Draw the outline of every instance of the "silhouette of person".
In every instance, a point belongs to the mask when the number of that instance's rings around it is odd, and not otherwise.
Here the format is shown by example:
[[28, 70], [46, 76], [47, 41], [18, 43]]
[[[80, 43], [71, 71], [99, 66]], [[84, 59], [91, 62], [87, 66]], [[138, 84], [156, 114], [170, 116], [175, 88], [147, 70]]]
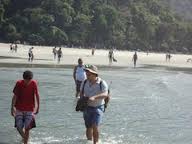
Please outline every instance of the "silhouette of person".
[[136, 67], [136, 63], [138, 59], [137, 53], [136, 50], [133, 56], [132, 60], [134, 63], [134, 67]]

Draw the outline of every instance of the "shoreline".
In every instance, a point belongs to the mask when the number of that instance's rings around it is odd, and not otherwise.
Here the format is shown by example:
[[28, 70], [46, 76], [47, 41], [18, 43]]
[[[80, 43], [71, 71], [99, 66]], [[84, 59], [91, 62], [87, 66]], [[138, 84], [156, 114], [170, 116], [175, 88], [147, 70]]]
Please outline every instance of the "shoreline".
[[[31, 68], [29, 67], [38, 68], [74, 68], [77, 63], [78, 58], [82, 58], [85, 64], [92, 64], [98, 66], [99, 68], [116, 69], [129, 68], [133, 68], [132, 56], [134, 52], [128, 51], [123, 51], [115, 50], [114, 53], [117, 62], [115, 62], [111, 65], [109, 65], [108, 54], [108, 50], [100, 49], [96, 49], [94, 57], [91, 54], [91, 49], [67, 48], [62, 47], [63, 55], [60, 64], [57, 64], [57, 61], [53, 59], [53, 55], [52, 51], [53, 47], [47, 46], [35, 46], [33, 51], [35, 56], [33, 63], [28, 62], [28, 49], [33, 46], [27, 45], [18, 45], [17, 53], [10, 51], [10, 44], [0, 43], [0, 67], [10, 67]], [[185, 70], [189, 71], [192, 70], [192, 62], [186, 62], [187, 59], [192, 58], [192, 55], [177, 54], [173, 54], [170, 62], [165, 62], [165, 53], [149, 53], [148, 55], [144, 52], [138, 52], [138, 61], [137, 68], [163, 68], [171, 70]]]
[[[0, 61], [0, 69], [1, 67], [10, 68], [17, 68], [15, 67], [22, 68], [26, 68], [24, 67], [29, 68], [74, 68], [75, 65], [71, 64], [64, 65], [62, 64], [42, 64], [26, 63], [1, 63]], [[99, 68], [104, 69], [108, 68], [106, 69], [122, 69], [127, 68], [129, 67], [119, 66], [118, 67], [114, 66], [100, 65], [95, 65]]]
[[[97, 67], [101, 70], [110, 70], [127, 69], [133, 69], [137, 70], [142, 69], [163, 69], [169, 71], [177, 71], [184, 72], [190, 74], [192, 74], [192, 67], [173, 67], [162, 65], [148, 65], [147, 64], [139, 66], [136, 68], [121, 66], [116, 67], [116, 66], [97, 65]], [[0, 63], [0, 69], [3, 68], [49, 68], [53, 69], [56, 68], [69, 69], [73, 69], [74, 67], [74, 65], [62, 65], [46, 64], [35, 64], [13, 63]]]

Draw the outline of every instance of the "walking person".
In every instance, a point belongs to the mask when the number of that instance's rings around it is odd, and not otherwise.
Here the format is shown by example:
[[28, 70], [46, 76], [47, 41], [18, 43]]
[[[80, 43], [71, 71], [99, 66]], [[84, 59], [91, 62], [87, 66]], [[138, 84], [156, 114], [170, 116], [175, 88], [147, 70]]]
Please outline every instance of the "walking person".
[[100, 125], [104, 110], [105, 99], [108, 98], [108, 86], [106, 82], [99, 77], [98, 76], [98, 71], [96, 66], [92, 65], [88, 66], [90, 67], [85, 68], [85, 71], [87, 76], [87, 80], [85, 80], [81, 86], [80, 95], [81, 99], [83, 97], [87, 97], [88, 99], [88, 104], [87, 108], [83, 111], [83, 115], [85, 123], [86, 130], [86, 134], [87, 140], [93, 141], [93, 144], [94, 144], [98, 143], [99, 139], [99, 125]]
[[80, 93], [80, 88], [82, 81], [84, 81], [86, 78], [86, 74], [84, 70], [85, 66], [84, 67], [83, 61], [80, 57], [78, 60], [78, 65], [76, 65], [73, 72], [73, 76], [76, 86], [76, 97], [78, 97]]
[[10, 50], [12, 53], [13, 49], [13, 44], [11, 42], [10, 46]]
[[109, 65], [111, 65], [113, 61], [114, 56], [113, 49], [110, 49], [108, 55], [109, 61]]
[[134, 63], [134, 69], [136, 67], [136, 63], [138, 59], [137, 52], [135, 52], [133, 56], [132, 60]]
[[61, 46], [57, 52], [58, 58], [58, 65], [60, 62], [61, 58], [63, 55], [61, 48]]
[[17, 52], [18, 47], [16, 42], [15, 45], [15, 50], [14, 48], [15, 52]]
[[30, 133], [29, 133], [32, 128], [36, 127], [35, 120], [35, 115], [38, 114], [39, 110], [39, 94], [38, 90], [37, 83], [34, 79], [33, 81], [33, 73], [30, 71], [25, 71], [23, 74], [23, 80], [18, 80], [13, 90], [13, 94], [11, 108], [11, 114], [15, 119], [15, 126], [17, 129], [23, 140], [23, 142], [24, 144], [28, 144], [29, 137]]
[[92, 48], [91, 51], [92, 56], [94, 56], [95, 50], [95, 48]]
[[33, 61], [34, 57], [33, 51], [34, 47], [31, 47], [28, 52], [28, 61], [31, 62]]
[[52, 51], [53, 52], [54, 60], [56, 59], [57, 51], [56, 46], [55, 46]]
[[171, 57], [172, 57], [170, 53], [169, 52], [167, 58], [168, 56], [168, 60], [170, 63]]

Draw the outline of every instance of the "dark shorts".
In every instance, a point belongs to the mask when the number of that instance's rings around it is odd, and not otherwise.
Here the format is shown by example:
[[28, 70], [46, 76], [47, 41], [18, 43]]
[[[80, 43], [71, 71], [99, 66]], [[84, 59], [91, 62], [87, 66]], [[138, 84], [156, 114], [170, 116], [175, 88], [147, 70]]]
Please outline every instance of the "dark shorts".
[[91, 125], [95, 125], [97, 126], [101, 123], [104, 109], [104, 105], [103, 105], [96, 107], [90, 107], [89, 105], [83, 113], [85, 124], [86, 128], [89, 128], [93, 126]]
[[33, 128], [36, 127], [35, 118], [35, 114], [34, 116], [33, 112], [20, 111], [18, 110], [16, 111], [15, 122], [15, 127], [19, 129], [23, 129], [23, 128], [28, 130]]
[[79, 92], [80, 92], [80, 89], [82, 81], [78, 81], [77, 79], [76, 84], [76, 91]]

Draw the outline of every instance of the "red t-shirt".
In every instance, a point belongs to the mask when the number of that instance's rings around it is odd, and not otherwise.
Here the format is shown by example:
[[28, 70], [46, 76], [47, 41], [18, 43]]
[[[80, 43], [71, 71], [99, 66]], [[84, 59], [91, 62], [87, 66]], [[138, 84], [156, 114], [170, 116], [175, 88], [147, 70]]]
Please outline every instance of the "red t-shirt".
[[18, 80], [16, 83], [15, 88], [14, 86], [13, 92], [16, 96], [16, 103], [15, 105], [16, 109], [17, 109], [21, 111], [33, 111], [35, 107], [35, 94], [39, 99], [39, 95], [37, 86], [37, 82], [35, 80], [31, 80], [31, 81], [27, 86], [24, 81], [25, 80]]

